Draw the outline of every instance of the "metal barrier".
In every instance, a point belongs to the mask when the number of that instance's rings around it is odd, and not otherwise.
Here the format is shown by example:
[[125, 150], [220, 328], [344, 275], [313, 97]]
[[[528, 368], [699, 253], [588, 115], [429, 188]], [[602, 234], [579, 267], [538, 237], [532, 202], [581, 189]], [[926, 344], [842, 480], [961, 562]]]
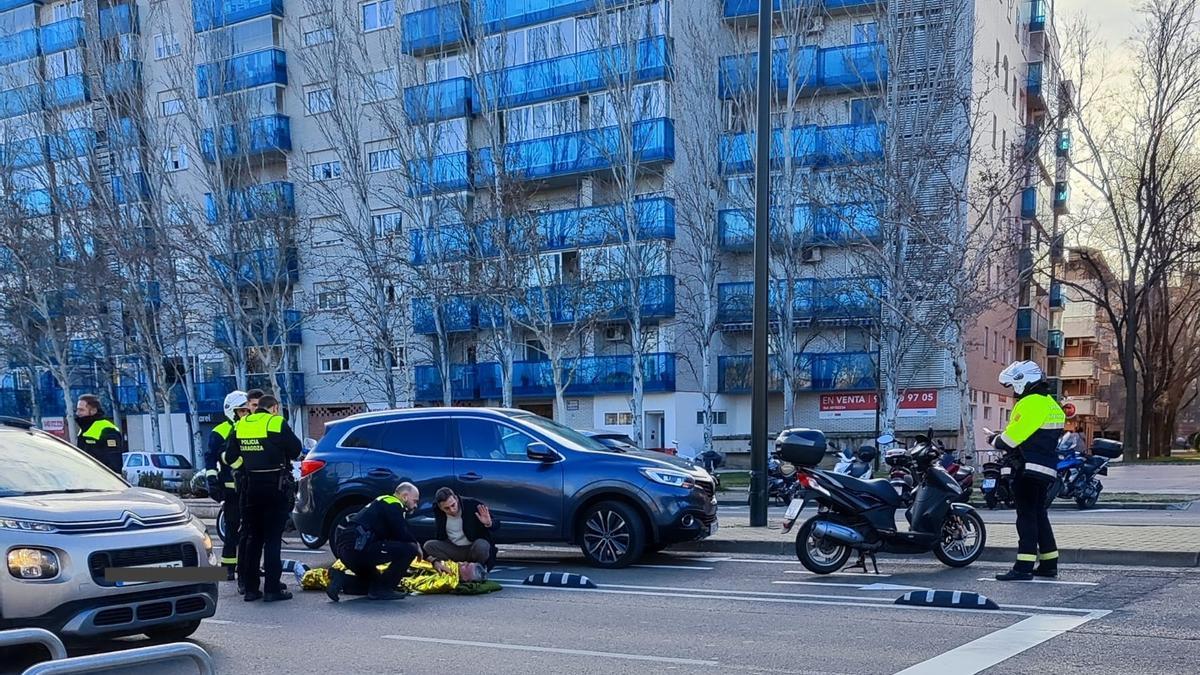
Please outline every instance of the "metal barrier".
[[20, 645], [35, 644], [40, 644], [46, 647], [52, 660], [66, 659], [67, 655], [66, 650], [61, 640], [53, 633], [44, 629], [36, 628], [25, 628], [0, 631], [0, 648]]
[[197, 667], [200, 675], [215, 675], [212, 657], [202, 648], [192, 643], [181, 642], [138, 648], [122, 651], [68, 658], [39, 663], [25, 670], [22, 675], [54, 675], [98, 672], [126, 666], [133, 666], [184, 658], [190, 659]]

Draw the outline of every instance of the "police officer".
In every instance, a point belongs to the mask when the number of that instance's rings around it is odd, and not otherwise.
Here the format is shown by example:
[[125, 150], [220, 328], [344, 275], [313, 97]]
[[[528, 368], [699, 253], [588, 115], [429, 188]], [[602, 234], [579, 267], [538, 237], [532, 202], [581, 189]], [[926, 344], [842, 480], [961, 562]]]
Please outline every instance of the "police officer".
[[75, 419], [79, 430], [76, 445], [117, 474], [122, 474], [122, 456], [125, 451], [125, 440], [119, 428], [111, 421], [105, 417], [99, 398], [92, 394], [84, 394], [78, 399], [75, 414]]
[[996, 449], [1016, 453], [1018, 461], [1013, 483], [1018, 539], [1017, 560], [1012, 570], [995, 576], [1000, 581], [1022, 581], [1040, 577], [1056, 577], [1059, 554], [1048, 515], [1048, 490], [1057, 478], [1057, 443], [1063, 431], [1066, 415], [1058, 403], [1049, 393], [1049, 386], [1039, 365], [1028, 360], [1010, 364], [999, 376], [1000, 383], [1013, 390], [1016, 400], [1009, 423], [1003, 432], [993, 437], [992, 444]]
[[248, 397], [245, 392], [235, 390], [225, 397], [223, 408], [227, 419], [219, 424], [210, 432], [205, 459], [206, 476], [210, 495], [216, 502], [224, 502], [225, 537], [222, 551], [221, 564], [227, 568], [227, 579], [232, 581], [236, 578], [237, 554], [241, 516], [240, 505], [232, 471], [224, 461], [223, 456], [237, 422], [251, 413]]
[[[404, 597], [394, 589], [415, 558], [421, 554], [420, 546], [408, 527], [406, 519], [407, 513], [415, 509], [419, 501], [419, 490], [414, 484], [405, 482], [400, 484], [392, 495], [381, 496], [350, 517], [346, 525], [339, 527], [335, 535], [334, 552], [346, 567], [356, 575], [369, 583], [368, 598], [375, 600], [391, 600]], [[345, 572], [332, 569], [327, 594], [336, 603], [345, 580]], [[376, 567], [386, 563], [390, 566], [381, 573]]]
[[[262, 599], [267, 602], [291, 599], [292, 595], [279, 581], [282, 573], [281, 541], [288, 517], [294, 505], [295, 488], [289, 463], [301, 455], [302, 443], [279, 414], [280, 404], [274, 396], [263, 395], [257, 411], [241, 419], [235, 426], [224, 459], [234, 471], [241, 511], [241, 536], [237, 575], [244, 585], [243, 600], [250, 602]], [[265, 578], [264, 592], [260, 591], [259, 558]]]

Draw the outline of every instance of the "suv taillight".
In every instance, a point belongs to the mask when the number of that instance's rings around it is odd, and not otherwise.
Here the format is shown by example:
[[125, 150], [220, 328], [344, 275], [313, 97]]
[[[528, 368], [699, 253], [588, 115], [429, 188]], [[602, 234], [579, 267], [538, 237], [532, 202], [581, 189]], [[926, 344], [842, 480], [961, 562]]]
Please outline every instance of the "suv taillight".
[[301, 469], [300, 473], [301, 477], [305, 477], [321, 469], [325, 466], [326, 462], [318, 459], [306, 459], [301, 462]]

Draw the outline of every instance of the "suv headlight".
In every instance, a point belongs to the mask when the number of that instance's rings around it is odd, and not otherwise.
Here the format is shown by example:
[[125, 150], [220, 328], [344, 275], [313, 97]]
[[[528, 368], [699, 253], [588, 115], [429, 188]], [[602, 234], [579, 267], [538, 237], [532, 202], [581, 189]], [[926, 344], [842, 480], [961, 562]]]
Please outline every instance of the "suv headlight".
[[691, 489], [696, 485], [692, 475], [684, 472], [669, 469], [649, 468], [644, 468], [640, 471], [649, 479], [657, 483], [670, 486]]
[[15, 548], [8, 552], [7, 557], [8, 568], [11, 575], [16, 578], [27, 580], [47, 580], [55, 578], [59, 575], [60, 567], [58, 555], [54, 551], [38, 548]]
[[34, 521], [0, 518], [0, 529], [51, 533], [58, 531], [55, 526], [45, 523]]

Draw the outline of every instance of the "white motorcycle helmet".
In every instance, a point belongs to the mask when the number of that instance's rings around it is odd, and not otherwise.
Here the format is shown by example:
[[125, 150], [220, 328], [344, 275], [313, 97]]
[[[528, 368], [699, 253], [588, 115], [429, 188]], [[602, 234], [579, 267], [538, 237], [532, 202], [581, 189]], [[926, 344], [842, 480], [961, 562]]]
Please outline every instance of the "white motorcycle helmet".
[[232, 422], [237, 420], [236, 409], [249, 409], [248, 403], [249, 399], [245, 391], [235, 390], [227, 395], [224, 400], [223, 407], [224, 413], [228, 420]]
[[1005, 368], [1000, 374], [998, 380], [1001, 385], [1012, 388], [1015, 394], [1019, 396], [1024, 394], [1027, 388], [1044, 379], [1043, 372], [1039, 365], [1031, 361], [1017, 361]]

